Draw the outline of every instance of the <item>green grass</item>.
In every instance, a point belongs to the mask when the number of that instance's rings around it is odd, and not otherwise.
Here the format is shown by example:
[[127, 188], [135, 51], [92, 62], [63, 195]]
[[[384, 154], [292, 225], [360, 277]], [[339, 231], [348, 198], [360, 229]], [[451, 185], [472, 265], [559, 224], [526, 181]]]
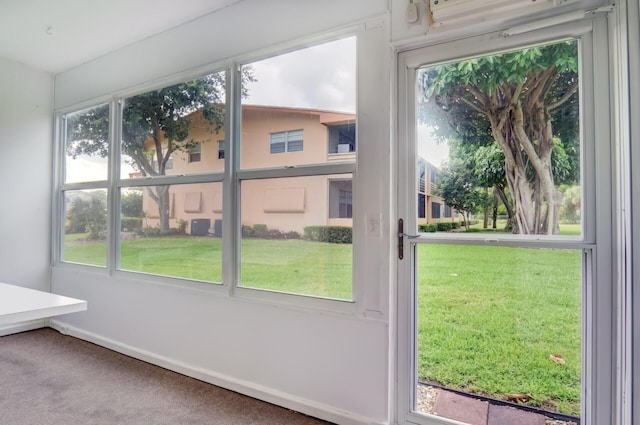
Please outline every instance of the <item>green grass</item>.
[[[579, 251], [449, 245], [418, 245], [418, 375], [422, 380], [435, 381], [451, 387], [501, 398], [506, 393], [527, 393], [534, 397], [530, 404], [575, 415], [580, 413], [580, 377], [581, 257]], [[351, 299], [351, 246], [294, 240], [285, 241], [246, 239], [242, 241], [241, 286], [340, 299]], [[122, 242], [121, 269], [214, 282], [221, 281], [221, 244], [219, 239], [206, 237], [174, 237], [170, 238], [149, 238]], [[104, 266], [106, 252], [105, 243], [81, 243], [68, 238], [65, 248], [65, 260]], [[550, 360], [549, 355], [561, 355], [567, 363], [559, 365]]]
[[[581, 327], [581, 257], [579, 251], [452, 245], [421, 245], [418, 249], [418, 376], [425, 381], [435, 381], [450, 387], [500, 398], [506, 393], [524, 393], [533, 396], [532, 404], [575, 415], [580, 413]], [[554, 364], [549, 355], [559, 355], [567, 361], [564, 365]]]

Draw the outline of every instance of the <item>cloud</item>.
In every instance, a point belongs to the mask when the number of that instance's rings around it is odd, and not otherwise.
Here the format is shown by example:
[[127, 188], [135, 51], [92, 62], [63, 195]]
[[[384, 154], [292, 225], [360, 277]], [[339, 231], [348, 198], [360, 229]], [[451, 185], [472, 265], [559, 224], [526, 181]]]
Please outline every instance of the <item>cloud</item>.
[[355, 112], [356, 86], [356, 43], [355, 36], [339, 40], [273, 57], [251, 64], [257, 81], [248, 85], [249, 97], [243, 102], [251, 104], [330, 110], [348, 112]]

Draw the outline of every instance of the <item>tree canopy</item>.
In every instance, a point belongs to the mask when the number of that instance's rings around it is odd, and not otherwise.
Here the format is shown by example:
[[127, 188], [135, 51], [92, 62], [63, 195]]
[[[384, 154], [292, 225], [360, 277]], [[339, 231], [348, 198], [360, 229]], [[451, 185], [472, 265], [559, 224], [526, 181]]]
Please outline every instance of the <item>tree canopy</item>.
[[[556, 184], [579, 180], [578, 97], [578, 62], [576, 41], [567, 41], [489, 56], [478, 57], [454, 63], [420, 69], [418, 73], [418, 120], [433, 128], [440, 141], [458, 140], [467, 147], [467, 152], [477, 152], [475, 169], [480, 181], [495, 185], [505, 182], [511, 195], [514, 218], [514, 230], [521, 233], [559, 233], [559, 209], [563, 196], [556, 188]], [[502, 159], [495, 150], [488, 151], [492, 145], [501, 150]]]
[[[174, 151], [186, 151], [200, 142], [189, 137], [190, 131], [195, 124], [194, 113], [200, 111], [206, 123], [216, 133], [224, 126], [226, 73], [221, 72], [208, 75], [202, 78], [165, 87], [144, 93], [125, 99], [122, 109], [122, 153], [131, 159], [131, 165], [144, 176], [159, 176], [166, 175], [167, 165]], [[67, 154], [75, 158], [80, 155], [98, 155], [104, 157], [108, 155], [109, 139], [109, 112], [108, 105], [102, 106], [68, 116], [66, 126], [67, 133], [66, 146]], [[161, 231], [169, 231], [169, 186], [162, 185], [147, 188], [148, 195], [158, 204]], [[242, 76], [243, 83], [254, 81], [251, 67], [243, 67]], [[243, 92], [246, 96], [246, 84], [243, 84]]]

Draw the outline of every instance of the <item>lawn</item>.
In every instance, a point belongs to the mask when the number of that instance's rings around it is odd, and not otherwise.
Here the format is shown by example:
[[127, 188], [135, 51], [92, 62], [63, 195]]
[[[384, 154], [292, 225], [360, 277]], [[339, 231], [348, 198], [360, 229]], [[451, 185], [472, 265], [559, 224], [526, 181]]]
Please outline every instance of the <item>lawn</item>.
[[[434, 381], [453, 388], [504, 398], [504, 394], [523, 393], [533, 397], [529, 404], [576, 415], [580, 411], [581, 257], [579, 251], [452, 245], [418, 245], [418, 375], [421, 380]], [[270, 240], [246, 239], [242, 241], [241, 286], [351, 300], [351, 245], [328, 244], [298, 240]], [[219, 239], [207, 237], [171, 237], [122, 241], [121, 269], [214, 282], [221, 281], [221, 244]], [[105, 243], [79, 243], [68, 239], [65, 249], [65, 260], [104, 266]], [[560, 356], [565, 364], [556, 364], [550, 356]]]
[[[534, 398], [528, 403], [578, 416], [580, 412], [581, 336], [581, 251], [451, 245], [420, 245], [418, 249], [418, 376], [424, 381], [433, 381], [462, 390], [504, 399], [504, 394], [527, 394]], [[562, 359], [558, 365], [551, 356]]]

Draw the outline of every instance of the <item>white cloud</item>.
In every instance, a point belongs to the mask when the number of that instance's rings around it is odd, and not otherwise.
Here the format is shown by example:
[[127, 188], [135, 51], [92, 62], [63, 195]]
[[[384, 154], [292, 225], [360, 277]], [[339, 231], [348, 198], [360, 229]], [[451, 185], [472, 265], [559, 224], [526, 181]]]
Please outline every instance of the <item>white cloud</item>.
[[355, 112], [356, 84], [356, 50], [355, 37], [348, 38], [296, 51], [270, 58], [251, 64], [257, 81], [248, 85], [249, 97], [243, 102], [251, 104], [318, 109], [351, 112]]

